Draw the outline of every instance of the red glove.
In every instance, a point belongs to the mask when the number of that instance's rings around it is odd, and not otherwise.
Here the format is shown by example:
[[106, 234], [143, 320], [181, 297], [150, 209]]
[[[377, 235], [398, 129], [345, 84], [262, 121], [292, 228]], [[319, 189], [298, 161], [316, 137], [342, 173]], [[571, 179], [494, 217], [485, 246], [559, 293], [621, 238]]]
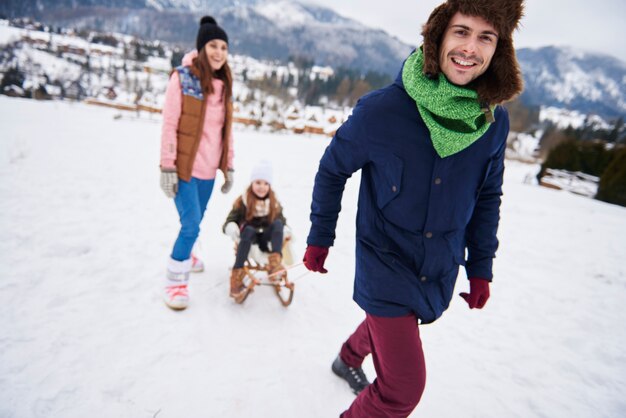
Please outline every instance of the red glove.
[[489, 290], [489, 282], [487, 279], [477, 278], [469, 278], [470, 286], [470, 293], [460, 293], [460, 295], [468, 304], [470, 309], [476, 308], [478, 309], [482, 309], [486, 303], [490, 295]]
[[314, 272], [327, 273], [327, 271], [324, 267], [324, 263], [329, 251], [328, 247], [322, 247], [310, 245], [308, 245], [303, 260], [305, 267], [309, 270]]

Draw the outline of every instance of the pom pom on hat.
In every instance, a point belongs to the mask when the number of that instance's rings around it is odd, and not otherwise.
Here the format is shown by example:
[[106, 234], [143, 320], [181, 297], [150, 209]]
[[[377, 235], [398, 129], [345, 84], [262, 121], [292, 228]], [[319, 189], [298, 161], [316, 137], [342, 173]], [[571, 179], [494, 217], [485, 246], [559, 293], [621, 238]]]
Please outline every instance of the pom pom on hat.
[[198, 52], [200, 52], [208, 42], [214, 39], [218, 39], [222, 40], [228, 44], [228, 37], [226, 33], [217, 23], [215, 19], [211, 16], [203, 16], [200, 21], [200, 25], [197, 36], [196, 45]]
[[267, 160], [262, 160], [253, 168], [251, 173], [250, 180], [252, 183], [256, 180], [263, 180], [272, 185], [273, 177], [273, 169], [271, 163]]
[[200, 25], [202, 25], [206, 23], [217, 25], [217, 23], [215, 19], [211, 16], [203, 16], [200, 21]]

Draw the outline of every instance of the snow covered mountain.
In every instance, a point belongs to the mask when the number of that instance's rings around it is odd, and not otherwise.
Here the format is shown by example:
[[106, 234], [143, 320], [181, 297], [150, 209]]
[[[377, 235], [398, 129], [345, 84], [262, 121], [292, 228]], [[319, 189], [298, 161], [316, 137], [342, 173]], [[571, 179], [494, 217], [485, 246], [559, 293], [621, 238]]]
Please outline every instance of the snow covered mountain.
[[[228, 31], [231, 39], [231, 51], [235, 54], [251, 56], [257, 59], [286, 61], [296, 57], [314, 60], [315, 64], [381, 72], [395, 77], [403, 60], [413, 48], [381, 30], [371, 28], [342, 16], [327, 8], [289, 0], [102, 0], [9, 0], [0, 3], [0, 13], [9, 17], [28, 16], [50, 24], [132, 34], [144, 39], [169, 41], [186, 48], [191, 47], [196, 35], [198, 17], [204, 14], [213, 14]], [[525, 90], [521, 98], [527, 105], [550, 106], [575, 110], [584, 114], [594, 113], [610, 119], [626, 115], [626, 63], [607, 55], [577, 50], [573, 48], [547, 46], [534, 49], [519, 49], [518, 54], [525, 80]]]
[[239, 6], [220, 11], [219, 16], [224, 25], [238, 34], [235, 38], [235, 48], [243, 54], [265, 58], [285, 59], [289, 56], [301, 56], [314, 59], [318, 63], [335, 67], [346, 67], [377, 71], [394, 75], [398, 71], [402, 61], [410, 52], [412, 47], [391, 36], [384, 31], [372, 29], [353, 20], [342, 17], [331, 10], [322, 7], [297, 3], [290, 1], [280, 0], [262, 3], [252, 6]]
[[616, 117], [626, 115], [626, 63], [607, 55], [582, 51], [572, 48], [554, 47], [553, 46], [534, 49], [521, 49], [517, 51], [525, 81], [525, 90], [521, 99], [528, 104], [560, 107], [578, 110], [583, 113], [594, 113], [609, 117]]
[[110, 0], [101, 2], [92, 0], [27, 0], [23, 2], [10, 1], [0, 5], [0, 11], [9, 17], [28, 16], [49, 24], [133, 34], [146, 39], [157, 39], [191, 46], [196, 35], [198, 18], [204, 14], [211, 14], [227, 29], [231, 40], [232, 53], [249, 55], [256, 58], [285, 60], [291, 56], [313, 59], [317, 64], [377, 71], [395, 76], [403, 59], [410, 53], [412, 47], [383, 31], [374, 29], [339, 15], [328, 8], [286, 0]]
[[230, 6], [234, 4], [254, 4], [259, 2], [259, 0], [5, 0], [0, 7], [0, 12], [4, 13], [11, 17], [32, 16], [45, 13], [73, 10], [94, 7], [99, 7], [111, 9], [141, 9], [172, 10], [180, 10], [196, 12], [200, 12]]

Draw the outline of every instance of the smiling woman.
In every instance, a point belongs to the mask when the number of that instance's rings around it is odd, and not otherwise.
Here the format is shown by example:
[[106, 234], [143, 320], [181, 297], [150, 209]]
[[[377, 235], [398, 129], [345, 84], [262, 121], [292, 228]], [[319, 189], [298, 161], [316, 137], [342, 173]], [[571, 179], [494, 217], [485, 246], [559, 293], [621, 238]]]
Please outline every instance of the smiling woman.
[[202, 271], [204, 267], [201, 261], [191, 253], [199, 232], [199, 227], [212, 192], [218, 168], [224, 173], [225, 182], [220, 191], [227, 194], [233, 184], [233, 148], [231, 132], [232, 118], [232, 74], [227, 63], [228, 49], [228, 36], [211, 15], [201, 19], [196, 41], [196, 50], [186, 54], [181, 65], [172, 72], [167, 88], [163, 112], [160, 165], [161, 171], [161, 187], [168, 198], [172, 198], [179, 213], [181, 227], [168, 262], [163, 296], [165, 302], [170, 308], [179, 310], [187, 307], [189, 299], [187, 285], [190, 271]]
[[205, 54], [209, 62], [211, 68], [214, 72], [218, 71], [222, 68], [226, 61], [228, 52], [228, 44], [224, 41], [220, 39], [213, 39], [207, 43], [204, 49]]

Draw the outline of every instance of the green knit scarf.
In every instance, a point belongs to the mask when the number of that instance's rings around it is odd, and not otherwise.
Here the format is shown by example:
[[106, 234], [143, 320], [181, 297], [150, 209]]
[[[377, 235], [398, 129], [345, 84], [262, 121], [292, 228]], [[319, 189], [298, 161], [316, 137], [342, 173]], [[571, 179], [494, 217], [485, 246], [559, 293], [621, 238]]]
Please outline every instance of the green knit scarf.
[[416, 51], [406, 60], [402, 73], [402, 79], [405, 89], [409, 95], [416, 103], [421, 116], [429, 130], [433, 146], [440, 157], [444, 158], [459, 152], [470, 146], [488, 130], [489, 124], [479, 104], [477, 94], [474, 90], [457, 86], [449, 82], [441, 72], [438, 79], [430, 79], [423, 74], [423, 53], [421, 48]]

